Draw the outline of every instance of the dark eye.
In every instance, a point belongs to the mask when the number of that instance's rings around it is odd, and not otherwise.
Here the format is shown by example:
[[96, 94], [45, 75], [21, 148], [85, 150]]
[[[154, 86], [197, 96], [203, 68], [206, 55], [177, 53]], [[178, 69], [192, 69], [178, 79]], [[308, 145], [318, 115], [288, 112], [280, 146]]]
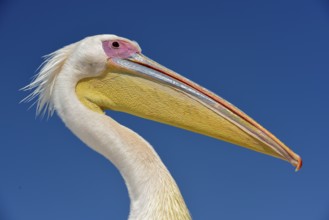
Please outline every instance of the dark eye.
[[119, 48], [120, 44], [118, 42], [114, 41], [113, 43], [112, 41], [112, 46], [115, 48]]

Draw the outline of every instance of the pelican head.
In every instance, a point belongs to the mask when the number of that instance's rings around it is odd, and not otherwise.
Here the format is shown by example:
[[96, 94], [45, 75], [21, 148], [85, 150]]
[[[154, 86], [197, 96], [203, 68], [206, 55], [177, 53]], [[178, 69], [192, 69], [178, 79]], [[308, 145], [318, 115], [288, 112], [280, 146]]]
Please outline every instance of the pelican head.
[[74, 86], [77, 97], [86, 107], [95, 112], [103, 113], [107, 109], [129, 113], [141, 117], [171, 125], [229, 142], [262, 153], [276, 157], [289, 162], [299, 170], [302, 164], [302, 159], [272, 134], [236, 107], [222, 98], [184, 77], [143, 55], [140, 46], [134, 41], [113, 35], [97, 35], [99, 36], [88, 37], [51, 54], [48, 63], [40, 72], [36, 80], [26, 88], [36, 88], [29, 98], [38, 97], [38, 111], [48, 108], [50, 112], [54, 111], [56, 102], [52, 96], [52, 91], [57, 77], [60, 73], [60, 69], [69, 68], [76, 82]]

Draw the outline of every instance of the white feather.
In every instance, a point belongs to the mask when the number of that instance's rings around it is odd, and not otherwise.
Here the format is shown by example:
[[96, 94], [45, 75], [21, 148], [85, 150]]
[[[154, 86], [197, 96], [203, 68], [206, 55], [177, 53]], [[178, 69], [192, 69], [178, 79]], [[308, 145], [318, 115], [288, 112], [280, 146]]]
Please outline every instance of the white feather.
[[76, 45], [77, 44], [71, 44], [60, 49], [50, 54], [44, 56], [45, 60], [40, 67], [40, 71], [34, 76], [32, 82], [26, 86], [21, 89], [25, 91], [32, 90], [34, 91], [21, 101], [25, 102], [29, 102], [35, 99], [37, 99], [33, 104], [37, 103], [36, 112], [37, 115], [44, 115], [48, 112], [48, 116], [52, 116], [55, 111], [53, 102], [51, 101], [52, 97], [54, 84], [57, 76], [59, 74], [64, 63], [67, 58]]

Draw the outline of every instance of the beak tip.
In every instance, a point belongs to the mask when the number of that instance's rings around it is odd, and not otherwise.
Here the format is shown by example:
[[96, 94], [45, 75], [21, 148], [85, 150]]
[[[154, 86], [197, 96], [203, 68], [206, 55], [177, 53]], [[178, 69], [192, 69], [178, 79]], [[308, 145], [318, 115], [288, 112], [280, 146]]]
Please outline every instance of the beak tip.
[[303, 163], [301, 158], [298, 154], [297, 157], [297, 163], [295, 171], [297, 172], [298, 171], [301, 169]]

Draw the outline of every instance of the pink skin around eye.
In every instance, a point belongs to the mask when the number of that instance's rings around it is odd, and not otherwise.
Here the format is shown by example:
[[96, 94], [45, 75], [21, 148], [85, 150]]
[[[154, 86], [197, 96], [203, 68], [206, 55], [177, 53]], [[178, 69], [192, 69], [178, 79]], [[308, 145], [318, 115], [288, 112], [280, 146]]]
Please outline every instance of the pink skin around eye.
[[[132, 44], [128, 42], [121, 40], [112, 40], [108, 41], [103, 41], [102, 44], [104, 50], [108, 58], [120, 58], [124, 59], [129, 57], [134, 54], [140, 52], [139, 48]], [[113, 44], [114, 42], [114, 46]]]

